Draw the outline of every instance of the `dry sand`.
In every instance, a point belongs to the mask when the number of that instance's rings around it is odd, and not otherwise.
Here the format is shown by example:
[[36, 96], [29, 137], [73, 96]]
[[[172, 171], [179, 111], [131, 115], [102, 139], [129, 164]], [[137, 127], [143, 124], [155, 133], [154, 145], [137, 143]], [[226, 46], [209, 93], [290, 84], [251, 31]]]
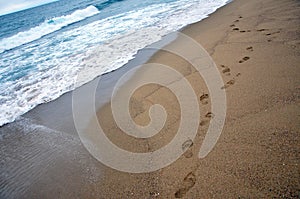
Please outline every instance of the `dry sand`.
[[[152, 173], [140, 174], [130, 174], [117, 171], [109, 168], [105, 169], [105, 180], [99, 184], [104, 198], [222, 198], [300, 198], [300, 147], [299, 132], [300, 126], [299, 117], [300, 71], [299, 67], [300, 59], [300, 1], [286, 0], [274, 0], [258, 1], [237, 0], [220, 9], [209, 18], [185, 28], [183, 32], [199, 42], [209, 53], [217, 65], [224, 82], [227, 98], [227, 113], [225, 126], [218, 142], [208, 156], [200, 160], [197, 155], [209, 124], [209, 115], [205, 116], [211, 109], [210, 99], [205, 99], [205, 94], [209, 94], [202, 78], [184, 59], [166, 52], [159, 52], [150, 59], [149, 63], [162, 63], [174, 68], [185, 76], [197, 94], [200, 106], [201, 120], [197, 135], [191, 148], [175, 162], [169, 166]], [[158, 103], [162, 105], [169, 114], [166, 125], [159, 134], [149, 139], [136, 139], [125, 135], [114, 123], [111, 113], [110, 104], [99, 110], [98, 115], [108, 137], [116, 144], [124, 149], [136, 152], [147, 152], [156, 150], [171, 141], [178, 128], [180, 120], [180, 108], [175, 96], [168, 89], [153, 84], [139, 88], [132, 97], [130, 103], [130, 112], [135, 122], [141, 125], [146, 125], [149, 121], [148, 110], [151, 105]], [[138, 79], [150, 76], [146, 68], [142, 68], [127, 84], [134, 84]]]

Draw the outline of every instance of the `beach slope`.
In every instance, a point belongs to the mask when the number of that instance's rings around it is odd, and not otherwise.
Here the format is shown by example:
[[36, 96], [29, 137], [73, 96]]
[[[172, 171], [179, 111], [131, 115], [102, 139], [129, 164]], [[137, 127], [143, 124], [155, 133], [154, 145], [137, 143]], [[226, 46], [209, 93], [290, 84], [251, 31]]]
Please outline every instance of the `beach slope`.
[[[190, 112], [199, 111], [200, 118], [195, 139], [191, 139], [179, 146], [186, 152], [173, 163], [155, 171], [137, 174], [118, 171], [99, 162], [87, 151], [79, 137], [74, 126], [72, 110], [72, 95], [68, 93], [55, 101], [38, 107], [15, 122], [0, 128], [0, 171], [0, 198], [274, 198], [300, 198], [300, 110], [299, 106], [300, 88], [300, 2], [296, 0], [235, 0], [217, 11], [204, 20], [186, 27], [181, 32], [194, 40], [202, 46], [212, 58], [223, 82], [217, 89], [226, 93], [226, 117], [222, 132], [216, 144], [205, 158], [199, 158], [198, 154], [211, 121], [218, 116], [212, 109], [211, 93], [203, 78], [191, 63], [179, 56], [166, 51], [158, 51], [149, 59], [147, 63], [159, 63], [174, 69], [189, 82], [196, 96], [199, 107], [189, 106]], [[117, 125], [113, 116], [110, 102], [97, 110], [97, 116], [90, 121], [86, 132], [95, 132], [95, 121], [99, 123], [110, 140], [116, 145], [128, 151], [139, 153], [147, 153], [155, 151], [169, 143], [175, 136], [181, 121], [180, 102], [171, 90], [156, 84], [148, 84], [137, 89], [130, 98], [129, 107], [130, 115], [137, 124], [145, 126], [150, 122], [149, 109], [153, 104], [160, 104], [166, 110], [166, 123], [158, 134], [148, 139], [141, 139], [126, 135]], [[134, 86], [141, 80], [153, 75], [146, 66], [142, 66], [136, 72], [121, 88], [125, 94], [128, 88]], [[106, 79], [120, 79], [125, 67], [108, 74]], [[176, 40], [167, 47], [184, 48], [180, 40]], [[194, 56], [193, 48], [186, 47], [181, 51]], [[162, 79], [169, 79], [167, 74], [153, 74]], [[83, 114], [79, 118], [87, 121], [87, 115]], [[171, 87], [180, 80], [169, 83]], [[110, 156], [111, 160], [122, 157]], [[86, 100], [86, 96], [82, 95], [82, 101]], [[161, 157], [162, 162], [169, 157]], [[128, 165], [134, 168], [138, 165]], [[89, 89], [90, 83], [85, 88]]]

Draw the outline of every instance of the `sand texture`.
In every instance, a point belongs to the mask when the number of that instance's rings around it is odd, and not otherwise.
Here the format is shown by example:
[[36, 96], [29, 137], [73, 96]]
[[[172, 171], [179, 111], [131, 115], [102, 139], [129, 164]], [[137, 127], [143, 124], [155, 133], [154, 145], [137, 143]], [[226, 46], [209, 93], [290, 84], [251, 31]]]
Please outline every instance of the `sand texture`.
[[[226, 122], [221, 136], [217, 144], [208, 156], [200, 160], [197, 155], [212, 116], [211, 109], [210, 95], [202, 78], [192, 66], [183, 59], [168, 52], [159, 52], [149, 60], [149, 63], [160, 63], [173, 67], [183, 75], [191, 84], [198, 96], [200, 106], [201, 120], [197, 135], [191, 147], [174, 163], [169, 166], [158, 171], [146, 174], [128, 174], [107, 168], [105, 181], [101, 185], [106, 197], [120, 196], [131, 198], [259, 198], [298, 198], [300, 193], [300, 162], [299, 117], [300, 71], [299, 67], [300, 59], [299, 55], [300, 51], [300, 6], [299, 2], [290, 0], [280, 1], [273, 0], [261, 1], [249, 1], [237, 0], [221, 9], [205, 20], [187, 27], [183, 32], [199, 42], [209, 53], [215, 61], [225, 84], [219, 89], [225, 89], [227, 97], [227, 111]], [[102, 124], [106, 129], [108, 137], [124, 149], [139, 152], [155, 151], [173, 139], [180, 122], [180, 109], [175, 96], [167, 89], [158, 85], [152, 84], [139, 88], [133, 95], [130, 102], [130, 113], [136, 124], [147, 125], [149, 121], [148, 109], [152, 105], [158, 103], [164, 107], [169, 115], [165, 126], [159, 134], [149, 139], [135, 139], [124, 134], [113, 121], [110, 109], [110, 104], [99, 110], [98, 115]], [[148, 68], [142, 68], [132, 79], [128, 84], [135, 84], [136, 80], [149, 76]]]
[[[300, 198], [300, 110], [299, 106], [300, 84], [300, 2], [296, 0], [235, 0], [202, 21], [188, 26], [181, 32], [201, 44], [212, 58], [223, 81], [216, 89], [226, 92], [226, 119], [222, 133], [212, 151], [206, 157], [199, 159], [198, 154], [211, 121], [218, 117], [212, 107], [212, 95], [203, 78], [192, 64], [200, 65], [208, 60], [198, 60], [197, 55], [191, 64], [181, 57], [166, 51], [158, 51], [148, 62], [164, 64], [176, 70], [184, 77], [168, 84], [172, 86], [186, 79], [190, 83], [200, 107], [188, 106], [188, 111], [200, 111], [200, 118], [195, 139], [185, 139], [180, 145], [185, 154], [168, 166], [153, 172], [137, 174], [118, 171], [104, 165], [91, 156], [82, 143], [74, 127], [70, 93], [46, 105], [41, 105], [15, 122], [0, 128], [0, 153], [1, 157], [0, 168], [0, 198], [177, 198]], [[158, 103], [166, 110], [167, 121], [159, 133], [150, 138], [136, 138], [126, 135], [117, 125], [113, 117], [110, 102], [97, 110], [97, 117], [92, 119], [85, 131], [90, 132], [91, 140], [96, 136], [95, 123], [98, 120], [107, 136], [115, 145], [128, 151], [139, 153], [154, 152], [172, 141], [182, 120], [179, 102], [176, 96], [170, 89], [153, 83], [141, 87], [134, 92], [130, 99], [129, 106], [130, 116], [136, 124], [144, 126], [150, 123], [149, 108]], [[155, 76], [159, 79], [168, 79], [170, 75], [155, 72], [146, 67], [142, 67], [121, 87], [119, 92], [125, 92], [144, 78]], [[192, 57], [198, 53], [190, 46], [177, 40], [167, 46], [179, 50]], [[105, 76], [121, 77], [123, 68]], [[161, 156], [161, 161], [166, 160], [167, 156]], [[57, 116], [50, 111], [58, 110]], [[87, 119], [86, 115], [82, 113], [82, 119]], [[112, 156], [114, 160], [122, 157]], [[63, 132], [68, 128], [68, 133]]]

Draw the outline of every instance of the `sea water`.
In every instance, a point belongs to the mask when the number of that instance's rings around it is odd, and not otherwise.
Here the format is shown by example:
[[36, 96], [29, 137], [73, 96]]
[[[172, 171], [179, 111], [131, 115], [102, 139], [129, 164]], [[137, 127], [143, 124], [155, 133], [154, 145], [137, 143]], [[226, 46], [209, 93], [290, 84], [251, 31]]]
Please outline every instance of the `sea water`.
[[[229, 0], [104, 0], [59, 0], [48, 4], [6, 15], [0, 16], [0, 126], [13, 121], [19, 116], [32, 109], [39, 104], [46, 103], [51, 101], [100, 75], [113, 71], [121, 67], [134, 57], [139, 50], [159, 40], [164, 36], [185, 26], [203, 19], [220, 7], [226, 4]], [[77, 74], [84, 69], [88, 69], [78, 83]]]

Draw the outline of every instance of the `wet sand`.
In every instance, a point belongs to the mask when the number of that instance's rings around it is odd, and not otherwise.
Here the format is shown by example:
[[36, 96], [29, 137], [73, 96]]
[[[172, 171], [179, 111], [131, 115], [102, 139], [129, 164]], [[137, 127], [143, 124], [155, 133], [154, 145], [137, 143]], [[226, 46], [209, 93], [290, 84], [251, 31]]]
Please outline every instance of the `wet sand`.
[[[221, 135], [213, 149], [205, 158], [199, 159], [198, 153], [210, 123], [216, 116], [211, 107], [211, 95], [203, 79], [191, 64], [182, 58], [165, 51], [156, 53], [148, 62], [165, 64], [177, 70], [188, 80], [197, 96], [201, 118], [195, 139], [187, 145], [183, 145], [187, 151], [175, 162], [166, 167], [150, 173], [136, 174], [117, 171], [100, 163], [90, 155], [81, 143], [72, 123], [72, 113], [70, 104], [71, 97], [60, 98], [63, 102], [55, 102], [39, 107], [19, 120], [0, 129], [1, 163], [0, 198], [155, 198], [300, 198], [300, 143], [299, 136], [300, 56], [300, 34], [299, 30], [300, 18], [300, 2], [292, 0], [275, 0], [257, 1], [236, 0], [219, 10], [203, 21], [188, 26], [182, 32], [200, 43], [212, 57], [224, 82], [219, 89], [226, 92], [227, 111], [225, 124]], [[181, 122], [179, 102], [169, 89], [153, 84], [140, 87], [133, 95], [130, 101], [130, 115], [137, 124], [146, 125], [150, 122], [148, 111], [151, 105], [158, 103], [164, 107], [168, 116], [164, 128], [156, 135], [148, 139], [139, 139], [127, 136], [117, 127], [112, 116], [110, 104], [106, 104], [97, 110], [98, 119], [106, 134], [115, 144], [124, 149], [135, 152], [152, 152], [162, 147], [173, 139]], [[143, 66], [122, 88], [124, 90], [149, 75], [149, 69]], [[94, 127], [91, 121], [85, 130], [92, 132]], [[181, 46], [180, 41], [176, 41], [169, 46]], [[59, 111], [52, 114], [54, 108]], [[118, 76], [122, 76], [123, 71]]]

